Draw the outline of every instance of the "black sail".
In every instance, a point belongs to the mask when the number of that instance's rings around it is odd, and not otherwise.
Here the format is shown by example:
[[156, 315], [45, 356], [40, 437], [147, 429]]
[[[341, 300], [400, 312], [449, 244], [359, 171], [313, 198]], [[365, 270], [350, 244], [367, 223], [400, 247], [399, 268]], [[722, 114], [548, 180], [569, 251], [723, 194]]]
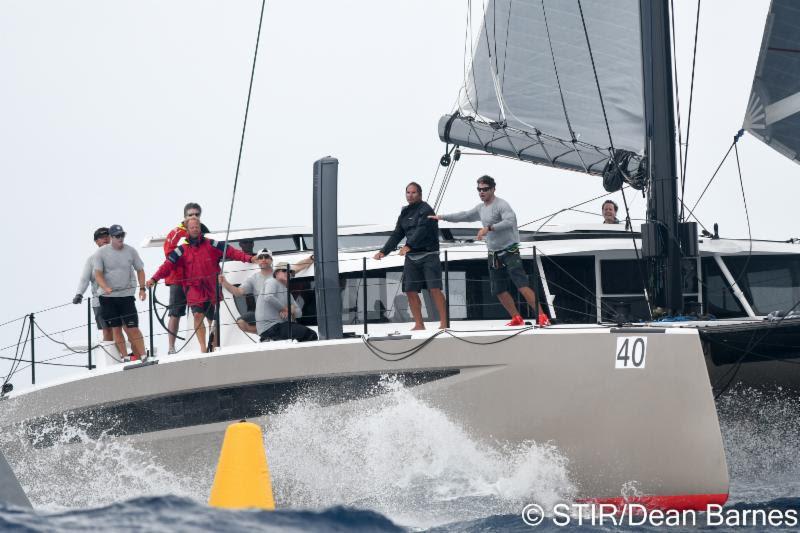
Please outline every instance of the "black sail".
[[747, 131], [767, 144], [780, 153], [796, 162], [800, 161], [800, 3], [794, 0], [773, 0], [767, 18], [757, 65], [743, 127]]

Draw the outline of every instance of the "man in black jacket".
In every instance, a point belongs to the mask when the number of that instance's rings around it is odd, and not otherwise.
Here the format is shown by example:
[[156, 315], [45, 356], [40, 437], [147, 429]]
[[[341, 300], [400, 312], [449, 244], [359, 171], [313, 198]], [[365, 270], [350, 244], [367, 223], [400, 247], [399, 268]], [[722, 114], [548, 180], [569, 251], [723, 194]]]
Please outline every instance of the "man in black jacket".
[[412, 181], [406, 188], [406, 199], [408, 203], [401, 211], [395, 229], [383, 248], [375, 254], [374, 259], [379, 260], [393, 251], [404, 236], [407, 242], [398, 252], [400, 256], [405, 256], [403, 275], [403, 291], [407, 296], [415, 325], [411, 330], [424, 330], [419, 293], [423, 288], [427, 288], [436, 307], [440, 318], [440, 329], [446, 329], [446, 315], [445, 300], [442, 291], [442, 269], [439, 257], [439, 244], [438, 221], [427, 217], [435, 214], [431, 207], [421, 199], [422, 193], [421, 185]]

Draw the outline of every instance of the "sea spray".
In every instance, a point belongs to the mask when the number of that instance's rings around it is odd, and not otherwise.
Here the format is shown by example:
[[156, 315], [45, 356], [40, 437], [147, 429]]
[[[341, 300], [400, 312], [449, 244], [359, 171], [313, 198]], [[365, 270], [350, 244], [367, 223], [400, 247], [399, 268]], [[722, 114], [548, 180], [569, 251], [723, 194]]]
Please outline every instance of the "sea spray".
[[[800, 463], [797, 459], [800, 442], [800, 397], [794, 392], [779, 390], [761, 390], [746, 388], [736, 388], [725, 393], [717, 402], [717, 406], [732, 486], [731, 491], [731, 503], [781, 497], [787, 494], [796, 494], [800, 487]], [[764, 486], [770, 486], [777, 489], [764, 493]]]
[[87, 427], [92, 422], [76, 422], [65, 418], [57, 423], [41, 424], [34, 429], [20, 425], [0, 436], [0, 443], [34, 507], [52, 509], [89, 507], [105, 505], [141, 496], [160, 494], [170, 494], [187, 497], [197, 497], [197, 483], [189, 477], [172, 473], [162, 466], [147, 452], [129, 441], [108, 434], [108, 428], [96, 437], [97, 431], [89, 431]]
[[[404, 525], [421, 527], [504, 514], [516, 514], [530, 500], [549, 507], [554, 503], [571, 499], [575, 490], [567, 475], [567, 461], [552, 444], [528, 442], [513, 444], [495, 441], [483, 434], [480, 439], [442, 411], [415, 398], [413, 391], [386, 377], [375, 397], [331, 406], [317, 394], [307, 394], [280, 413], [251, 420], [262, 425], [278, 508], [323, 510], [339, 504], [377, 511]], [[39, 424], [34, 431], [20, 426], [0, 437], [0, 446], [7, 455], [35, 506], [40, 509], [87, 508], [143, 497], [171, 494], [203, 503], [207, 500], [218, 453], [204, 441], [176, 440], [168, 445], [176, 447], [183, 460], [163, 462], [149, 449], [147, 441], [113, 436], [107, 419], [103, 428], [91, 427], [91, 421], [60, 418], [48, 424]]]
[[567, 462], [553, 445], [530, 442], [514, 445], [472, 438], [468, 429], [451, 420], [445, 413], [418, 400], [411, 391], [390, 380], [385, 380], [386, 393], [369, 399], [330, 407], [321, 407], [310, 397], [297, 402], [278, 415], [270, 417], [264, 435], [273, 476], [277, 503], [294, 507], [321, 508], [341, 504], [378, 511], [402, 524], [420, 527], [499, 514], [517, 513], [526, 502], [535, 501], [547, 506], [571, 499], [575, 489], [567, 476]]

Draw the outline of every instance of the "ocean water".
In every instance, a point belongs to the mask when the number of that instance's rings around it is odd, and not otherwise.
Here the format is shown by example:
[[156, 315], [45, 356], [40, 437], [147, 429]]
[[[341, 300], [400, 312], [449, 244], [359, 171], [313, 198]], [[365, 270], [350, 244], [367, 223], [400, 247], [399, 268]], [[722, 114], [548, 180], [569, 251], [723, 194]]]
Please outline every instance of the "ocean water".
[[[229, 511], [211, 508], [205, 504], [213, 477], [214, 464], [199, 464], [191, 472], [172, 473], [142, 450], [107, 437], [89, 438], [84, 428], [71, 426], [56, 435], [59, 444], [29, 455], [29, 439], [23, 433], [0, 435], [0, 442], [36, 510], [0, 508], [0, 531], [73, 531], [92, 528], [113, 531], [452, 531], [470, 532], [596, 530], [610, 531], [715, 530], [800, 530], [800, 524], [793, 527], [734, 526], [730, 521], [710, 526], [703, 514], [691, 522], [672, 527], [645, 524], [617, 526], [618, 517], [580, 523], [574, 513], [566, 526], [549, 515], [537, 528], [526, 524], [520, 514], [527, 503], [536, 502], [549, 509], [558, 502], [572, 502], [574, 488], [567, 475], [567, 460], [550, 444], [529, 442], [519, 447], [475, 443], [463, 428], [436, 409], [421, 403], [400, 386], [389, 384], [390, 392], [354, 410], [350, 405], [321, 408], [309, 397], [266, 421], [265, 440], [279, 512]], [[793, 511], [800, 515], [800, 466], [797, 459], [800, 442], [800, 398], [778, 392], [730, 391], [718, 405], [731, 479], [731, 495], [723, 511], [727, 520], [748, 520], [746, 513], [774, 511], [785, 517]], [[79, 439], [84, 446], [67, 445]]]

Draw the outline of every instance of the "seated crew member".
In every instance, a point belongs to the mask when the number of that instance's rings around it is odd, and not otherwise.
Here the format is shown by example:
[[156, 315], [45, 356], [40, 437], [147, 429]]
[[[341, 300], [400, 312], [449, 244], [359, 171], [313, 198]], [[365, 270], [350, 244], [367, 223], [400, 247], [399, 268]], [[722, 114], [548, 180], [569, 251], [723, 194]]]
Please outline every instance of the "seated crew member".
[[[290, 278], [294, 273], [286, 262], [281, 262], [274, 267], [273, 278], [266, 281], [257, 299], [256, 314], [257, 331], [262, 341], [294, 339], [300, 342], [318, 340], [317, 334], [311, 329], [293, 320], [302, 316], [301, 309], [294, 298], [287, 295], [287, 286]], [[287, 322], [290, 315], [293, 319], [292, 323]]]
[[[217, 280], [220, 273], [219, 263], [225, 249], [226, 258], [242, 262], [251, 262], [253, 257], [232, 246], [225, 246], [224, 242], [207, 239], [202, 234], [200, 221], [196, 218], [192, 218], [187, 221], [187, 237], [168, 255], [167, 259], [147, 282], [147, 287], [152, 287], [158, 280], [166, 278], [177, 266], [183, 266], [185, 277], [182, 283], [185, 290], [187, 302], [193, 313], [195, 330], [202, 354], [207, 352], [206, 331], [203, 319], [207, 318], [210, 327], [212, 322], [217, 316], [218, 299], [217, 288]], [[214, 347], [218, 344], [215, 338]]]
[[[268, 280], [272, 278], [273, 270], [273, 260], [271, 252], [265, 248], [258, 251], [255, 257], [259, 270], [247, 278], [241, 285], [237, 287], [229, 283], [223, 274], [218, 277], [222, 286], [232, 294], [236, 296], [242, 296], [251, 295], [258, 296], [262, 291], [264, 283]], [[245, 311], [237, 320], [237, 324], [242, 331], [253, 334], [257, 333], [256, 322], [256, 316], [259, 303], [256, 299], [256, 311]], [[309, 267], [313, 262], [313, 255], [308, 258], [302, 260], [297, 263], [297, 272], [301, 271]]]

